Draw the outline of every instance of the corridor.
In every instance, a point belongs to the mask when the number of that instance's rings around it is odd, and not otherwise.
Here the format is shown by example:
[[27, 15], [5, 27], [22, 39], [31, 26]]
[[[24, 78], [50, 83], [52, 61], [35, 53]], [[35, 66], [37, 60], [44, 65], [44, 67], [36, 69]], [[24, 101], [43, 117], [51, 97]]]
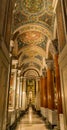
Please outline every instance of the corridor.
[[22, 117], [24, 118], [21, 118], [17, 125], [16, 129], [14, 130], [49, 130], [45, 127], [47, 126], [45, 125], [43, 120], [40, 116], [39, 118], [39, 115], [38, 115], [33, 111], [31, 107], [30, 107], [26, 114]]
[[[0, 56], [0, 130], [67, 130], [67, 0], [0, 0]], [[31, 106], [33, 106], [33, 110]]]

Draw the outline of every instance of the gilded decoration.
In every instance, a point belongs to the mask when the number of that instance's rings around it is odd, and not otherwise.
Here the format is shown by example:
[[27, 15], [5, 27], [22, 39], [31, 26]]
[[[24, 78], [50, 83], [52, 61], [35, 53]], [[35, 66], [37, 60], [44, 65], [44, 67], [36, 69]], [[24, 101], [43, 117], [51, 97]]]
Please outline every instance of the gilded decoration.
[[[23, 25], [14, 31], [15, 34], [18, 30], [19, 32], [19, 34], [22, 34], [26, 32], [30, 31], [34, 32], [32, 31], [41, 32], [41, 34], [42, 34], [47, 37], [50, 38], [52, 37], [52, 31], [48, 29], [50, 28], [46, 28], [48, 27], [43, 25], [44, 24], [39, 23], [30, 23]], [[20, 35], [19, 35], [19, 36], [20, 36]]]
[[46, 49], [47, 43], [49, 39], [52, 39], [53, 28], [54, 22], [54, 17], [52, 5], [53, 0], [16, 0], [13, 12], [12, 28], [13, 36], [16, 32], [20, 32], [19, 33], [15, 39], [18, 45], [18, 54], [16, 55], [20, 55], [19, 58], [20, 66], [22, 66], [24, 72], [27, 68], [31, 68], [32, 67], [38, 70], [39, 73], [40, 71], [43, 66], [43, 59], [45, 56]]
[[28, 14], [28, 12], [31, 13], [36, 13], [40, 12], [44, 5], [44, 0], [22, 0], [23, 8]]
[[39, 17], [39, 20], [43, 22], [44, 22], [50, 26], [52, 26], [52, 18], [53, 16], [47, 13], [45, 13], [45, 14]]
[[21, 26], [21, 22], [23, 24], [27, 22], [28, 19], [25, 14], [22, 14], [22, 12], [16, 12], [18, 13], [14, 14], [14, 26], [18, 26], [17, 27]]
[[29, 63], [24, 64], [23, 62], [22, 66], [23, 70], [27, 68], [28, 67], [34, 67], [38, 69], [39, 71], [41, 67], [41, 66], [35, 62], [31, 62]]
[[23, 42], [20, 38], [17, 38], [18, 45], [18, 49], [22, 49], [20, 48], [25, 47], [27, 46], [27, 44]]
[[46, 51], [46, 42], [45, 41], [36, 45], [40, 47], [45, 50], [43, 51]]
[[43, 42], [45, 40], [45, 36], [40, 32], [36, 31], [27, 31], [29, 32], [25, 32], [22, 34], [20, 36], [21, 41], [23, 41], [23, 43], [31, 44], [35, 44]]
[[[16, 0], [15, 5], [13, 12], [13, 23], [12, 21], [13, 25], [12, 26], [13, 30], [12, 28], [13, 31], [22, 25], [34, 22], [40, 22], [39, 19], [39, 17], [44, 15], [45, 13], [45, 16], [47, 12], [48, 13], [52, 15], [53, 15], [52, 0]], [[44, 19], [43, 22], [44, 23], [45, 23]], [[48, 17], [50, 17], [49, 14]], [[41, 18], [40, 20], [42, 21]]]
[[39, 76], [36, 70], [29, 69], [31, 70], [27, 70], [25, 74], [24, 72], [24, 76], [28, 76], [26, 77], [33, 76]]

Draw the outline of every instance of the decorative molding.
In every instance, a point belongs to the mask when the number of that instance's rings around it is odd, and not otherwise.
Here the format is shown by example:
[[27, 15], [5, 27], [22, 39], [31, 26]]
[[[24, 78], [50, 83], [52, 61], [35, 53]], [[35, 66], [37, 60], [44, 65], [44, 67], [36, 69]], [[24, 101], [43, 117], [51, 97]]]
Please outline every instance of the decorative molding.
[[54, 9], [53, 12], [56, 13], [56, 9], [58, 1], [59, 0], [53, 0], [53, 4], [52, 5]]
[[53, 60], [47, 59], [45, 59], [46, 63], [46, 69], [48, 69], [48, 68], [52, 70], [53, 70]]

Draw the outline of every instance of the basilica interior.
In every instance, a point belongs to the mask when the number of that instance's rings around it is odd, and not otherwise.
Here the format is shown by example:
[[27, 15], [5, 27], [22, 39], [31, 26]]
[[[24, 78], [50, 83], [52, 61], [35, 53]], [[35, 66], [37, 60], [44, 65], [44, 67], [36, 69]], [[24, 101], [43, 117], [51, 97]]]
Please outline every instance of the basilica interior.
[[67, 1], [65, 0], [4, 0], [0, 1], [0, 130], [67, 130]]

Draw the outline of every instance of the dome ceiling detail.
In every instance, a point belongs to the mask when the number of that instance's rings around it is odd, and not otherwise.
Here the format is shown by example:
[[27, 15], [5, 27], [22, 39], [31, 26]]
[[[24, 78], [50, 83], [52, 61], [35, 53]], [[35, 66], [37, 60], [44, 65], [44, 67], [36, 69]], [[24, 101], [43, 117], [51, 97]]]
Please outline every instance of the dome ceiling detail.
[[29, 76], [32, 77], [36, 77], [37, 76], [38, 77], [39, 76], [37, 72], [35, 71], [37, 70], [27, 70], [25, 74], [23, 75], [29, 78]]
[[33, 63], [35, 60], [35, 63], [39, 64], [42, 68], [43, 62], [42, 60], [41, 63], [39, 59], [31, 58], [29, 58], [27, 59], [22, 62], [20, 60], [20, 66], [24, 65], [22, 64], [27, 64], [29, 62], [31, 67], [32, 65], [33, 67]]
[[29, 67], [32, 67], [37, 68], [40, 72], [41, 66], [35, 62], [28, 62], [30, 63], [22, 64], [22, 68], [23, 70]]
[[[32, 58], [36, 56], [36, 55], [40, 55], [40, 57], [46, 56], [45, 55], [45, 50], [44, 50], [40, 47], [34, 45], [30, 45], [30, 46], [23, 48], [19, 51], [19, 54], [22, 53], [19, 58], [19, 59], [23, 59], [21, 57], [25, 54], [26, 55], [30, 58]], [[35, 48], [36, 46], [36, 50]]]
[[20, 40], [24, 43], [31, 44], [35, 44], [43, 42], [45, 39], [44, 33], [43, 35], [41, 32], [35, 31], [28, 31], [23, 33], [19, 36], [20, 38]]
[[52, 39], [53, 28], [54, 24], [54, 15], [52, 5], [52, 1], [54, 0], [15, 0], [15, 4], [13, 12], [12, 29], [12, 33], [13, 37], [17, 32], [19, 32], [15, 39], [15, 41], [17, 44], [18, 48], [17, 52], [17, 56], [19, 56], [19, 67], [21, 66], [22, 69], [21, 69], [23, 73], [26, 70], [31, 69], [30, 73], [33, 72], [34, 72], [33, 69], [38, 71], [40, 74], [43, 67], [43, 58], [45, 58], [46, 54], [46, 46], [49, 39]]
[[30, 13], [35, 14], [41, 12], [41, 11], [44, 6], [44, 0], [22, 0], [22, 2], [23, 8], [26, 13]]
[[52, 37], [52, 31], [45, 25], [38, 23], [29, 23], [24, 25], [23, 25], [18, 28], [14, 31], [13, 35], [17, 32], [19, 32], [18, 36], [19, 36], [24, 33], [29, 31], [33, 31], [31, 32], [35, 31], [40, 32], [47, 37], [50, 38]]
[[15, 5], [13, 12], [13, 19], [12, 23], [13, 21], [12, 29], [13, 31], [19, 27], [26, 24], [34, 22], [32, 23], [39, 23], [43, 22], [44, 25], [45, 23], [47, 27], [51, 29], [50, 26], [50, 22], [52, 27], [53, 23], [52, 20], [54, 16], [53, 11], [52, 4], [52, 0], [16, 0]]

